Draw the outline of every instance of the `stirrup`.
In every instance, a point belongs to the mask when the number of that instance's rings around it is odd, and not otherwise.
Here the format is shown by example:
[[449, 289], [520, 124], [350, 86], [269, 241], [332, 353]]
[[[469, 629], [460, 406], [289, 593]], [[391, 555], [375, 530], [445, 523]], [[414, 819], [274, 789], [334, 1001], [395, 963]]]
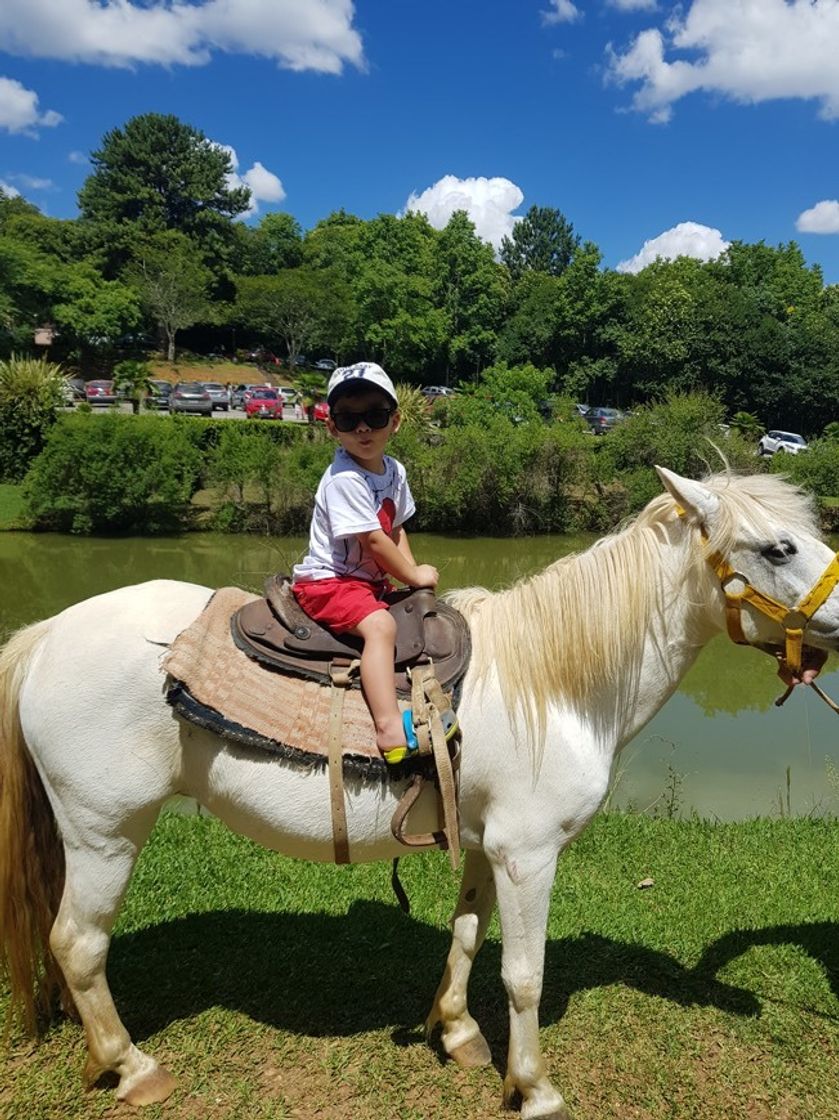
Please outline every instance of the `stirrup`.
[[[459, 726], [455, 712], [450, 708], [439, 714], [444, 733], [446, 742], [450, 741], [459, 730]], [[419, 746], [413, 723], [413, 712], [410, 708], [402, 713], [405, 733], [409, 752], [417, 750]]]

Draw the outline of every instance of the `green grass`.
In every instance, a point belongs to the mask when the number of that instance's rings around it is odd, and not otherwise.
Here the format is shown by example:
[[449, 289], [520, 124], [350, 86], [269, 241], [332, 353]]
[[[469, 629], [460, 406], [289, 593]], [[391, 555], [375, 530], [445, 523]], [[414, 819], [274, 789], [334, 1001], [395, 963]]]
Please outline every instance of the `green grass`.
[[[234, 1120], [425, 1118], [501, 1120], [500, 1075], [505, 1059], [507, 1024], [497, 919], [475, 966], [469, 1003], [491, 1046], [496, 1067], [462, 1072], [424, 1043], [419, 1029], [442, 971], [449, 940], [446, 925], [456, 896], [456, 880], [439, 852], [403, 861], [401, 874], [414, 908], [408, 918], [397, 909], [389, 887], [389, 866], [323, 867], [283, 859], [231, 834], [211, 818], [165, 815], [141, 858], [116, 929], [108, 970], [115, 998], [133, 1038], [173, 1069], [180, 1086], [168, 1103], [144, 1111], [149, 1120]], [[795, 819], [716, 824], [612, 814], [600, 817], [564, 858], [555, 885], [547, 944], [541, 1039], [550, 1072], [579, 1120], [607, 1118], [799, 1120], [839, 1118], [839, 822]], [[78, 1078], [85, 1054], [79, 1026], [64, 1021], [36, 1048], [14, 1041], [0, 1081], [0, 1116], [71, 1120], [127, 1115], [106, 1087], [84, 1095]]]
[[20, 521], [23, 510], [22, 486], [9, 483], [0, 483], [0, 531], [15, 528], [22, 527]]

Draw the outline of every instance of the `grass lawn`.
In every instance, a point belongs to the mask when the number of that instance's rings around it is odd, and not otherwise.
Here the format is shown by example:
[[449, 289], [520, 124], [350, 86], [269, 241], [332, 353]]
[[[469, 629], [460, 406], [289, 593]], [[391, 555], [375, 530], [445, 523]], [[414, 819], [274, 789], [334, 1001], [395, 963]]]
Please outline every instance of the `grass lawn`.
[[[148, 1120], [272, 1120], [501, 1119], [500, 1074], [505, 1060], [507, 1017], [496, 920], [475, 967], [470, 1005], [492, 1048], [495, 1068], [461, 1071], [424, 1043], [420, 1028], [440, 976], [449, 941], [446, 925], [456, 894], [456, 881], [440, 853], [404, 860], [401, 873], [414, 907], [410, 918], [400, 913], [390, 893], [388, 865], [337, 868], [294, 863], [232, 835], [211, 818], [164, 815], [140, 862], [119, 920], [108, 969], [116, 1001], [133, 1038], [165, 1062], [180, 1080], [169, 1102], [143, 1111]], [[839, 922], [839, 822], [789, 819], [720, 825], [613, 814], [600, 817], [563, 860], [555, 885], [547, 947], [541, 1035], [548, 1068], [579, 1120], [706, 1120], [710, 1117], [784, 1120], [839, 1119]], [[14, 1038], [0, 1083], [0, 1116], [55, 1120], [129, 1116], [107, 1087], [82, 1093], [83, 1040], [77, 1025], [64, 1021], [36, 1049]]]
[[9, 483], [0, 483], [0, 531], [17, 527], [19, 519], [23, 511], [22, 486]]

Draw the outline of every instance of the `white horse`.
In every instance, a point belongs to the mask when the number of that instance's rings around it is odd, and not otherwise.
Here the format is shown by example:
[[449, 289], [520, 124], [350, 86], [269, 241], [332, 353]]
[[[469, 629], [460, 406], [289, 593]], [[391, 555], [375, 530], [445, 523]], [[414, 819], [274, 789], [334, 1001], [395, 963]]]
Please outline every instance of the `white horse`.
[[[665, 490], [624, 530], [497, 595], [475, 588], [451, 596], [470, 621], [474, 652], [462, 693], [461, 836], [467, 855], [448, 959], [426, 1026], [441, 1025], [445, 1052], [466, 1067], [489, 1062], [489, 1048], [467, 1006], [467, 982], [497, 897], [503, 938], [502, 975], [509, 999], [509, 1055], [503, 1090], [508, 1103], [519, 1094], [526, 1120], [568, 1117], [567, 1107], [548, 1075], [540, 1050], [538, 1024], [548, 906], [558, 854], [583, 830], [604, 797], [614, 756], [665, 702], [704, 644], [725, 626], [725, 595], [709, 555], [724, 556], [763, 602], [780, 604], [781, 615], [805, 598], [833, 556], [818, 536], [809, 504], [801, 493], [775, 476], [713, 476], [700, 484], [661, 470]], [[202, 612], [211, 591], [191, 584], [157, 580], [94, 597], [17, 633], [0, 656], [0, 909], [2, 956], [15, 1007], [30, 1025], [56, 987], [82, 1017], [89, 1054], [84, 1074], [89, 1084], [107, 1070], [119, 1075], [117, 1096], [135, 1105], [164, 1100], [175, 1084], [171, 1074], [133, 1044], [113, 1003], [104, 972], [112, 925], [137, 857], [165, 800], [177, 793], [194, 797], [233, 829], [292, 856], [329, 861], [333, 855], [327, 776], [279, 759], [272, 764], [179, 720], [164, 700], [167, 682], [159, 666], [167, 645]], [[388, 824], [403, 787], [352, 783], [347, 788], [349, 839], [355, 861], [401, 855]], [[823, 592], [807, 631], [810, 647], [839, 648], [839, 596]], [[742, 633], [753, 643], [780, 643], [783, 626], [749, 602], [741, 610]], [[416, 828], [431, 827], [432, 805], [420, 804]]]

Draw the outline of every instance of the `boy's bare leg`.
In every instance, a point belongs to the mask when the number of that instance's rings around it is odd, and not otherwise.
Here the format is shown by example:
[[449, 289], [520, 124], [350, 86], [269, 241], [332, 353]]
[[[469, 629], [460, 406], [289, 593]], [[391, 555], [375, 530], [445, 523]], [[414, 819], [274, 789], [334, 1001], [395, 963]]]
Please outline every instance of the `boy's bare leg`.
[[362, 620], [352, 632], [363, 638], [364, 646], [361, 657], [360, 671], [362, 684], [376, 727], [376, 740], [378, 749], [382, 752], [396, 746], [404, 746], [406, 742], [402, 718], [397, 702], [393, 671], [396, 634], [396, 624], [388, 610], [383, 608], [372, 613]]

